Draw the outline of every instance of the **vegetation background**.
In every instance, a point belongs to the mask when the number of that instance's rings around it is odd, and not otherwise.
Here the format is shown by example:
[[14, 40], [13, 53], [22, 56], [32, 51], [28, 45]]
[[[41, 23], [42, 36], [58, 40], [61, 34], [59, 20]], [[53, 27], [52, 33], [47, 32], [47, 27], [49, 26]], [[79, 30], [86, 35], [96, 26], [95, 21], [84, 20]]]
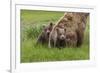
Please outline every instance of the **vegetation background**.
[[55, 23], [58, 21], [61, 16], [63, 16], [64, 12], [59, 12], [47, 11], [43, 11], [27, 10], [21, 10], [21, 14], [20, 18], [21, 22], [21, 49], [20, 54], [21, 52], [21, 61], [22, 63], [37, 62], [55, 61], [66, 61], [71, 60], [69, 61], [74, 60], [85, 60], [89, 59], [89, 18], [88, 16], [87, 24], [85, 32], [84, 41], [81, 47], [77, 48], [66, 48], [68, 47], [60, 49], [56, 48], [51, 48], [53, 49], [48, 48], [47, 44], [45, 45], [37, 44], [36, 46], [36, 43], [38, 36], [41, 32], [43, 28], [43, 25], [48, 25], [50, 21], [51, 21]]

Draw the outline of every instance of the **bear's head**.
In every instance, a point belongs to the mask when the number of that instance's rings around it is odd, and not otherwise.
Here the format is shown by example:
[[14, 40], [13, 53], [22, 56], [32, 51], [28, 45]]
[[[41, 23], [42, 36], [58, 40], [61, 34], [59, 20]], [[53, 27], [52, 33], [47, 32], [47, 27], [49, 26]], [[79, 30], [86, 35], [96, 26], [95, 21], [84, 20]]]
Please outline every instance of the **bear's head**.
[[43, 31], [45, 37], [49, 37], [50, 33], [52, 30], [54, 24], [51, 22], [50, 21], [49, 25], [45, 26], [42, 27], [44, 28]]
[[60, 40], [65, 40], [66, 38], [66, 28], [60, 28], [58, 27], [56, 28], [57, 32], [57, 38]]

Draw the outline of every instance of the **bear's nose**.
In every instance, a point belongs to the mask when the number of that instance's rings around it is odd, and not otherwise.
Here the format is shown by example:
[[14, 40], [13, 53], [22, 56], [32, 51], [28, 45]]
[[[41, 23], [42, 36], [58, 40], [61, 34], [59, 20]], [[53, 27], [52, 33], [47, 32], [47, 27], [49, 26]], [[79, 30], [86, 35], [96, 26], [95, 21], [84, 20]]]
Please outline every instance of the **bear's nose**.
[[63, 34], [61, 37], [62, 40], [66, 38], [65, 37]]
[[47, 33], [50, 33], [49, 29], [48, 31], [47, 29]]

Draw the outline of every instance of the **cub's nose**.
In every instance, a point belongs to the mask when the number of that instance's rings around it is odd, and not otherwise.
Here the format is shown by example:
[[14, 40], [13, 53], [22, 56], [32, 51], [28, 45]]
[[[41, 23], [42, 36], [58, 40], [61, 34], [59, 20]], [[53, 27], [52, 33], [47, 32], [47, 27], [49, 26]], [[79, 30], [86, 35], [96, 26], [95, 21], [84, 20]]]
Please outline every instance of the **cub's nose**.
[[50, 30], [45, 31], [48, 33], [50, 33]]
[[64, 34], [63, 36], [62, 34], [61, 39], [64, 40], [65, 38]]

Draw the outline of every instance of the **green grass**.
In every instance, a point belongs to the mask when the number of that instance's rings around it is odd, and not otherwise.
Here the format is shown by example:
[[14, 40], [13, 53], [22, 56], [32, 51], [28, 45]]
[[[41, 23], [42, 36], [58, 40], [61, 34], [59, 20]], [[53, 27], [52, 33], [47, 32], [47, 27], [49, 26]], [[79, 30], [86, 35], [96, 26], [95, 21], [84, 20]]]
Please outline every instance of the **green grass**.
[[48, 48], [48, 46], [46, 45], [36, 44], [37, 38], [40, 33], [41, 33], [42, 27], [42, 26], [47, 24], [51, 21], [55, 22], [53, 23], [57, 22], [58, 19], [62, 16], [63, 16], [63, 13], [65, 12], [57, 12], [43, 11], [39, 11], [25, 10], [21, 10], [21, 62], [23, 63], [34, 62], [38, 62], [53, 61], [65, 61], [69, 60], [67, 61], [72, 60], [85, 60], [89, 59], [89, 21], [88, 19], [87, 27], [85, 31], [84, 41], [81, 47], [77, 48], [66, 48], [68, 47], [60, 49], [56, 48], [50, 48], [52, 49]]

